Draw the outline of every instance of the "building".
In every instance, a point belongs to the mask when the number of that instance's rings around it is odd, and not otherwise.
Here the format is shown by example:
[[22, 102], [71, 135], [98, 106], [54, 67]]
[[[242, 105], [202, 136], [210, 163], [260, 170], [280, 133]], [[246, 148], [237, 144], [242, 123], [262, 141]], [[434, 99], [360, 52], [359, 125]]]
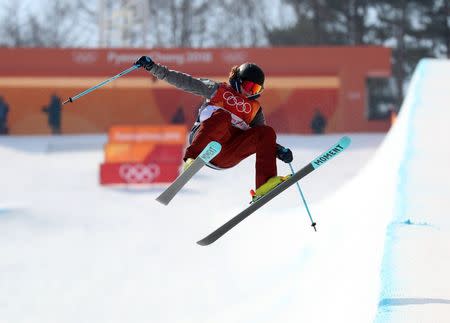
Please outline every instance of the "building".
[[[265, 112], [268, 123], [281, 133], [311, 133], [310, 122], [315, 110], [319, 109], [327, 119], [326, 133], [347, 132], [372, 132], [387, 131], [390, 125], [389, 120], [367, 120], [367, 110], [366, 80], [370, 77], [389, 77], [391, 73], [391, 50], [386, 47], [328, 47], [256, 48], [182, 49], [29, 49], [0, 48], [0, 93], [9, 103], [11, 108], [9, 122], [11, 134], [44, 134], [49, 132], [46, 122], [41, 110], [53, 92], [64, 99], [75, 95], [128, 68], [142, 55], [149, 55], [157, 62], [198, 77], [204, 77], [225, 81], [232, 66], [248, 61], [255, 62], [263, 68], [266, 74], [265, 90], [260, 100]], [[63, 107], [63, 133], [104, 133], [114, 124], [169, 124], [174, 113], [181, 105], [184, 109], [188, 126], [194, 121], [201, 98], [178, 90], [164, 82], [154, 80], [145, 70], [138, 70], [118, 79], [70, 104]]]

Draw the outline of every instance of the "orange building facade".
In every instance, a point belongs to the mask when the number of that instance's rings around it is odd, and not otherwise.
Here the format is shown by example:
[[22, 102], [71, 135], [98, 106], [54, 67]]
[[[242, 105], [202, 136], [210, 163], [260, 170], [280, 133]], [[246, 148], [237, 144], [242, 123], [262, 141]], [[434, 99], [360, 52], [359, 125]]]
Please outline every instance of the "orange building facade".
[[[142, 55], [149, 55], [157, 62], [176, 70], [182, 71], [197, 77], [203, 77], [225, 82], [231, 67], [248, 61], [257, 63], [264, 69], [266, 76], [265, 90], [260, 100], [268, 122], [278, 133], [311, 134], [311, 120], [317, 109], [327, 118], [326, 133], [347, 132], [378, 132], [387, 131], [390, 125], [389, 120], [368, 121], [366, 117], [366, 78], [371, 77], [389, 77], [391, 73], [391, 49], [380, 47], [294, 47], [289, 48], [155, 49], [0, 49], [0, 94], [10, 107], [8, 125], [10, 134], [50, 134], [46, 115], [41, 109], [49, 103], [51, 95], [55, 94], [63, 100], [75, 95], [128, 68]], [[177, 110], [183, 110], [187, 127], [194, 122], [198, 107], [202, 102], [202, 98], [179, 90], [164, 82], [155, 80], [145, 70], [137, 70], [63, 107], [62, 114], [62, 133], [70, 134], [83, 133], [106, 133], [111, 126], [127, 124], [138, 125], [160, 125], [170, 123]]]

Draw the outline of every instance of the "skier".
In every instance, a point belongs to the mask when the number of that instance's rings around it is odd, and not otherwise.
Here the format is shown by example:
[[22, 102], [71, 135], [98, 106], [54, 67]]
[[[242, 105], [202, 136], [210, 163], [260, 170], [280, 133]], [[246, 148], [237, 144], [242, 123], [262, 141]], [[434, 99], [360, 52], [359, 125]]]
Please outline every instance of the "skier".
[[184, 156], [184, 170], [188, 167], [210, 141], [218, 141], [222, 146], [221, 153], [212, 160], [209, 166], [216, 169], [221, 169], [233, 167], [250, 155], [256, 154], [256, 176], [255, 180], [256, 190], [251, 191], [254, 200], [264, 195], [290, 176], [277, 176], [276, 157], [289, 164], [293, 159], [292, 151], [276, 143], [276, 135], [274, 130], [266, 124], [262, 108], [256, 99], [260, 96], [264, 88], [264, 74], [261, 68], [253, 63], [245, 63], [239, 66], [234, 66], [229, 75], [229, 83], [222, 83], [207, 79], [196, 78], [184, 73], [169, 69], [165, 66], [155, 63], [149, 56], [142, 56], [135, 64], [144, 68], [157, 78], [185, 91], [204, 97], [206, 100], [199, 110], [198, 117], [190, 132], [189, 143]]

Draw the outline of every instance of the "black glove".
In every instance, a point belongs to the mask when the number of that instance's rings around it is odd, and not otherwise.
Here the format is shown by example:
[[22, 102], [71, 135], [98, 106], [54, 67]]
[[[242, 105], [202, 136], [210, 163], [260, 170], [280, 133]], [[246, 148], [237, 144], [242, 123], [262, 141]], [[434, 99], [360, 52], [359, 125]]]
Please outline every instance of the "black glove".
[[291, 150], [282, 146], [278, 144], [276, 146], [276, 154], [277, 158], [286, 163], [288, 163], [292, 162], [293, 158], [293, 155]]
[[146, 70], [150, 70], [154, 64], [153, 60], [149, 57], [147, 56], [143, 56], [140, 58], [135, 63], [135, 65], [139, 65], [141, 67], [145, 68]]

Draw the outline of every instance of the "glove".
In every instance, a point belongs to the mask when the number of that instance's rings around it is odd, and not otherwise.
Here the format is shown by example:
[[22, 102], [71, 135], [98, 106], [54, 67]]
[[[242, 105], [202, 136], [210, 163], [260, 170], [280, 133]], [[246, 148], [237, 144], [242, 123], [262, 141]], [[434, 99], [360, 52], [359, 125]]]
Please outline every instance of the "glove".
[[277, 158], [286, 163], [289, 163], [293, 161], [293, 155], [291, 150], [282, 146], [278, 144], [276, 146], [276, 154]]
[[149, 71], [152, 67], [154, 64], [153, 60], [149, 57], [147, 56], [143, 56], [140, 58], [135, 63], [135, 65], [139, 65], [139, 66], [144, 68]]

